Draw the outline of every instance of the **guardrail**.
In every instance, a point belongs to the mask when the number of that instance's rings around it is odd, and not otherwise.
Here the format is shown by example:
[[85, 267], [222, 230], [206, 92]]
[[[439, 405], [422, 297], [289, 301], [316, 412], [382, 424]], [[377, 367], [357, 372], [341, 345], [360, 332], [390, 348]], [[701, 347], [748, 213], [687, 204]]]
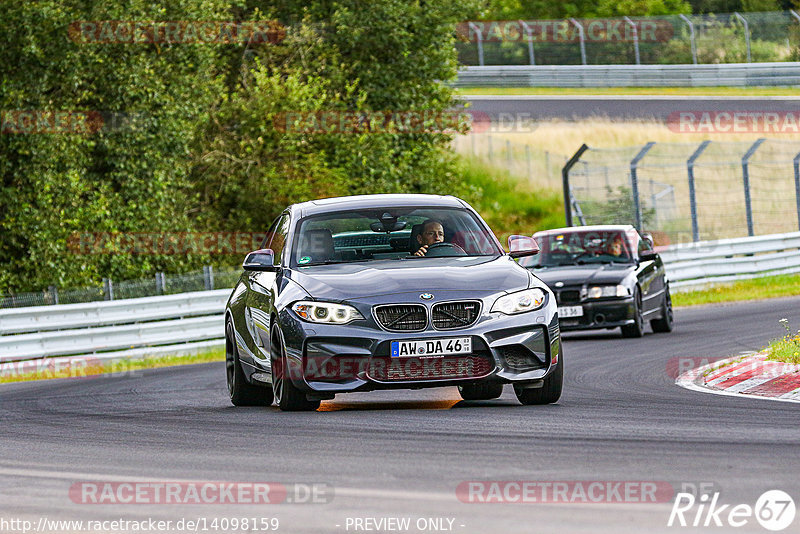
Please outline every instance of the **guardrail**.
[[754, 86], [787, 86], [800, 85], [800, 62], [774, 62], [770, 63], [746, 63], [699, 65], [565, 65], [466, 66], [460, 69], [454, 85], [458, 87], [661, 87]]
[[202, 349], [221, 344], [224, 337], [222, 317], [230, 289], [114, 301], [0, 310], [0, 363], [47, 358], [58, 356], [95, 354], [122, 351], [143, 355], [154, 353], [184, 352], [187, 348], [184, 344], [195, 343], [192, 348]]
[[664, 262], [671, 287], [680, 290], [688, 290], [711, 284], [748, 279], [765, 276], [800, 272], [800, 232], [719, 240], [674, 245], [661, 249], [660, 254]]

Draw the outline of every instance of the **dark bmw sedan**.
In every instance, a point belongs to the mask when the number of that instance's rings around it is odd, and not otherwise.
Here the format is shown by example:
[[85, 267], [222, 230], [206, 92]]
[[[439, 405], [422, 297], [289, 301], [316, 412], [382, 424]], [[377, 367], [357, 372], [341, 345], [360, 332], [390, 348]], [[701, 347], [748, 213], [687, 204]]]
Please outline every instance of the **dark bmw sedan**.
[[650, 240], [642, 237], [632, 225], [610, 225], [563, 228], [536, 233], [534, 237], [541, 248], [539, 256], [521, 259], [520, 264], [526, 266], [552, 289], [558, 301], [558, 313], [562, 330], [598, 329], [611, 329], [620, 327], [624, 337], [642, 337], [645, 325], [648, 320], [654, 332], [670, 332], [673, 328], [673, 314], [668, 282], [662, 260], [652, 247]]
[[507, 254], [485, 223], [469, 205], [456, 197], [420, 195], [372, 195], [319, 200], [290, 206], [274, 221], [260, 249], [246, 256], [244, 271], [227, 304], [225, 317], [227, 386], [233, 405], [268, 405], [275, 401], [281, 410], [313, 410], [336, 394], [381, 389], [456, 386], [465, 401], [499, 398], [505, 384], [511, 384], [521, 404], [546, 404], [560, 399], [564, 366], [554, 294], [532, 273], [513, 261], [539, 252], [531, 237], [511, 236]]

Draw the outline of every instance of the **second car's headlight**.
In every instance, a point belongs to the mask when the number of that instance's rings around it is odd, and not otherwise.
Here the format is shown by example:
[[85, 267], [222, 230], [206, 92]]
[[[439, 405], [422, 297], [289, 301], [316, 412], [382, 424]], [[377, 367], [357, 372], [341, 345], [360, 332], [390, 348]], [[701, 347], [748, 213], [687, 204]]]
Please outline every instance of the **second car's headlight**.
[[588, 298], [624, 297], [629, 296], [630, 294], [627, 288], [622, 285], [610, 285], [606, 286], [597, 286], [589, 287], [587, 293]]
[[498, 298], [492, 307], [491, 312], [498, 312], [511, 315], [535, 310], [541, 308], [545, 301], [546, 294], [542, 289], [536, 288], [526, 290], [517, 292]]
[[352, 306], [340, 304], [308, 301], [301, 301], [296, 303], [292, 307], [293, 311], [300, 317], [307, 321], [316, 323], [345, 324], [358, 319], [364, 319], [359, 311]]

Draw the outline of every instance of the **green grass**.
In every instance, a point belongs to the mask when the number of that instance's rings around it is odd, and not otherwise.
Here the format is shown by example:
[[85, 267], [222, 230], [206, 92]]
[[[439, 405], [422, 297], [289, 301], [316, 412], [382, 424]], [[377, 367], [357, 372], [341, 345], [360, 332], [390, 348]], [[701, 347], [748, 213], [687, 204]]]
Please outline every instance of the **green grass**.
[[469, 87], [467, 88], [458, 88], [457, 93], [463, 95], [555, 95], [559, 96], [602, 95], [653, 95], [678, 96], [797, 96], [797, 89], [793, 87], [672, 87], [665, 88], [635, 87], [570, 88], [526, 87], [511, 88], [505, 87], [500, 88], [490, 87]]
[[675, 292], [672, 296], [673, 303], [676, 307], [720, 303], [756, 300], [800, 295], [800, 275], [783, 275], [759, 278], [727, 284], [720, 284], [710, 288], [696, 291], [682, 292]]
[[784, 362], [796, 364], [800, 364], [800, 329], [795, 334], [790, 327], [788, 320], [782, 318], [781, 322], [788, 333], [783, 338], [772, 341], [768, 347], [769, 353], [768, 360]]
[[547, 189], [535, 189], [525, 181], [515, 177], [505, 170], [488, 165], [476, 158], [466, 156], [461, 158], [460, 169], [463, 190], [458, 194], [477, 210], [504, 244], [508, 234], [530, 235], [539, 230], [564, 226], [565, 222], [561, 192]]
[[0, 383], [4, 383], [62, 378], [79, 378], [104, 374], [126, 374], [147, 369], [212, 362], [213, 361], [224, 361], [224, 348], [222, 347], [188, 355], [171, 355], [152, 357], [141, 359], [128, 359], [123, 357], [105, 361], [99, 359], [96, 364], [80, 365], [72, 367], [68, 366], [60, 369], [49, 368], [40, 372], [33, 372], [17, 375], [0, 377]]

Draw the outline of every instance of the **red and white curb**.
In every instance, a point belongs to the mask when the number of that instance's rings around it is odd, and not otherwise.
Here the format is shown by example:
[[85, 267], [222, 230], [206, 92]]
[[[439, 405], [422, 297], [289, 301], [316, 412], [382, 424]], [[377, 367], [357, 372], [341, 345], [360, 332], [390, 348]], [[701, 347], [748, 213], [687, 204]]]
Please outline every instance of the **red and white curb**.
[[751, 398], [789, 402], [800, 402], [800, 365], [766, 360], [768, 354], [763, 352], [745, 357], [739, 356], [717, 361], [685, 372], [676, 378], [676, 384], [691, 390], [733, 396], [747, 395]]

